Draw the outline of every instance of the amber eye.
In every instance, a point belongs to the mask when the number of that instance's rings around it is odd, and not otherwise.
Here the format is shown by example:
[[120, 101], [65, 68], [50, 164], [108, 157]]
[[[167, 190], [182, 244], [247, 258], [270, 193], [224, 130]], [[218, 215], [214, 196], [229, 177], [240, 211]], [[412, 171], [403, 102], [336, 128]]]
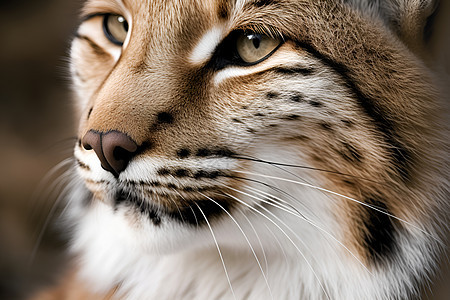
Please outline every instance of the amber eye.
[[237, 37], [236, 44], [236, 48], [239, 55], [241, 59], [245, 62], [250, 64], [254, 64], [259, 62], [263, 60], [273, 53], [281, 43], [280, 39], [270, 37], [266, 35], [252, 32], [243, 32]]
[[122, 46], [127, 36], [129, 27], [128, 23], [124, 17], [119, 15], [109, 14], [105, 14], [103, 22], [103, 30], [107, 38], [113, 43], [117, 45]]

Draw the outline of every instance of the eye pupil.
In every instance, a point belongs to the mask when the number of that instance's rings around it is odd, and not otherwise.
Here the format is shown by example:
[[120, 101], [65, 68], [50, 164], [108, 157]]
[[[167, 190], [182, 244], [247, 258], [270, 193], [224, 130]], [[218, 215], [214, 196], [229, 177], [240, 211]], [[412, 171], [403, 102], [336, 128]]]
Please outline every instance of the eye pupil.
[[261, 41], [260, 37], [254, 36], [252, 38], [254, 47], [257, 49], [260, 47]]

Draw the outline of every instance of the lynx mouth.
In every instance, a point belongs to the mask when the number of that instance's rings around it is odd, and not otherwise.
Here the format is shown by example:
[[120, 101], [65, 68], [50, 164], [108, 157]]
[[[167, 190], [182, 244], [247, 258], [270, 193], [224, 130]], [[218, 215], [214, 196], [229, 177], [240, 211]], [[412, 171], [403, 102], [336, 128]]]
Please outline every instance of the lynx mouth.
[[114, 201], [115, 211], [122, 207], [131, 207], [139, 213], [148, 217], [155, 226], [159, 226], [165, 221], [173, 220], [183, 224], [194, 226], [201, 226], [218, 218], [230, 211], [234, 204], [231, 199], [224, 196], [218, 197], [198, 197], [187, 201], [181, 197], [178, 200], [170, 199], [170, 201], [175, 202], [175, 209], [171, 209], [146, 198], [124, 190], [120, 190], [116, 194]]

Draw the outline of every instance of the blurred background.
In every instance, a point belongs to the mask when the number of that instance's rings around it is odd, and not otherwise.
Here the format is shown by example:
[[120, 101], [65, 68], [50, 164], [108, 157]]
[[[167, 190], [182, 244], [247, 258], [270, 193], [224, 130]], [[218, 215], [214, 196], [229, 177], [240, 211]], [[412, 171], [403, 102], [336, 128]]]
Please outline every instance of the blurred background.
[[[23, 299], [35, 290], [57, 279], [66, 261], [63, 250], [66, 243], [64, 232], [58, 231], [55, 225], [55, 218], [58, 214], [58, 209], [52, 210], [61, 186], [52, 187], [52, 182], [56, 182], [62, 171], [58, 171], [47, 179], [45, 177], [58, 163], [71, 156], [75, 133], [75, 122], [71, 113], [73, 104], [71, 100], [70, 85], [67, 68], [68, 49], [71, 36], [77, 25], [77, 16], [83, 0], [0, 0], [0, 177], [0, 299]], [[436, 62], [436, 67], [450, 75], [450, 1], [444, 0], [436, 21], [437, 35], [432, 38], [430, 52]], [[447, 259], [442, 262], [442, 271], [423, 299], [446, 300], [450, 299], [450, 273]], [[449, 76], [445, 75], [446, 84], [450, 86]]]

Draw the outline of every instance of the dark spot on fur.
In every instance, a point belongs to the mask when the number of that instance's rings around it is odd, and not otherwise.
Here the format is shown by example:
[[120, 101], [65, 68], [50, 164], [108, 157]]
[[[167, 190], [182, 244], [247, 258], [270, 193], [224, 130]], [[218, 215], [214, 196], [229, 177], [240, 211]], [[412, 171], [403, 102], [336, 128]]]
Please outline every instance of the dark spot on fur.
[[185, 177], [189, 176], [189, 174], [188, 170], [184, 169], [178, 169], [174, 172], [175, 176], [180, 177]]
[[256, 130], [252, 128], [247, 128], [247, 132], [252, 133], [250, 134], [255, 134], [256, 132]]
[[185, 148], [181, 149], [177, 151], [177, 156], [180, 158], [187, 158], [191, 153], [189, 149]]
[[235, 155], [235, 154], [232, 150], [225, 148], [221, 149], [218, 149], [214, 154], [221, 157], [231, 157]]
[[204, 157], [209, 156], [211, 155], [211, 151], [205, 148], [202, 148], [198, 150], [196, 154], [196, 156], [200, 157]]
[[194, 188], [192, 187], [187, 186], [189, 187], [185, 187], [184, 186], [183, 191], [188, 192], [194, 192]]
[[249, 108], [248, 107], [247, 105], [244, 105], [240, 107], [245, 110]]
[[90, 167], [79, 160], [77, 159], [76, 161], [78, 165], [80, 168], [85, 170], [90, 171]]
[[235, 118], [232, 118], [232, 121], [238, 123], [243, 123], [243, 121], [239, 119]]
[[316, 100], [310, 100], [308, 103], [312, 106], [318, 108], [325, 106], [323, 104], [323, 103]]
[[277, 124], [269, 124], [269, 128], [270, 127], [274, 128], [280, 126]]
[[254, 115], [254, 116], [259, 117], [263, 117], [266, 115], [262, 113], [257, 113], [255, 114]]
[[172, 189], [177, 189], [177, 186], [175, 184], [171, 183], [169, 183], [168, 185], [167, 183], [167, 188]]
[[266, 98], [271, 99], [273, 99], [279, 97], [279, 93], [275, 92], [269, 92], [266, 94]]
[[213, 171], [209, 172], [204, 170], [200, 170], [194, 174], [194, 178], [197, 179], [205, 178], [210, 179], [214, 179], [221, 175], [221, 172], [217, 171]]
[[289, 100], [293, 102], [297, 102], [298, 103], [303, 101], [303, 95], [299, 94], [295, 94], [295, 95], [290, 96]]
[[174, 120], [174, 119], [173, 115], [167, 112], [162, 112], [157, 115], [157, 120], [159, 124], [172, 124]]
[[301, 117], [300, 116], [295, 114], [293, 114], [283, 117], [283, 119], [288, 120], [297, 120]]
[[170, 175], [170, 170], [166, 168], [162, 168], [158, 170], [157, 173], [157, 174], [161, 176], [165, 176]]

